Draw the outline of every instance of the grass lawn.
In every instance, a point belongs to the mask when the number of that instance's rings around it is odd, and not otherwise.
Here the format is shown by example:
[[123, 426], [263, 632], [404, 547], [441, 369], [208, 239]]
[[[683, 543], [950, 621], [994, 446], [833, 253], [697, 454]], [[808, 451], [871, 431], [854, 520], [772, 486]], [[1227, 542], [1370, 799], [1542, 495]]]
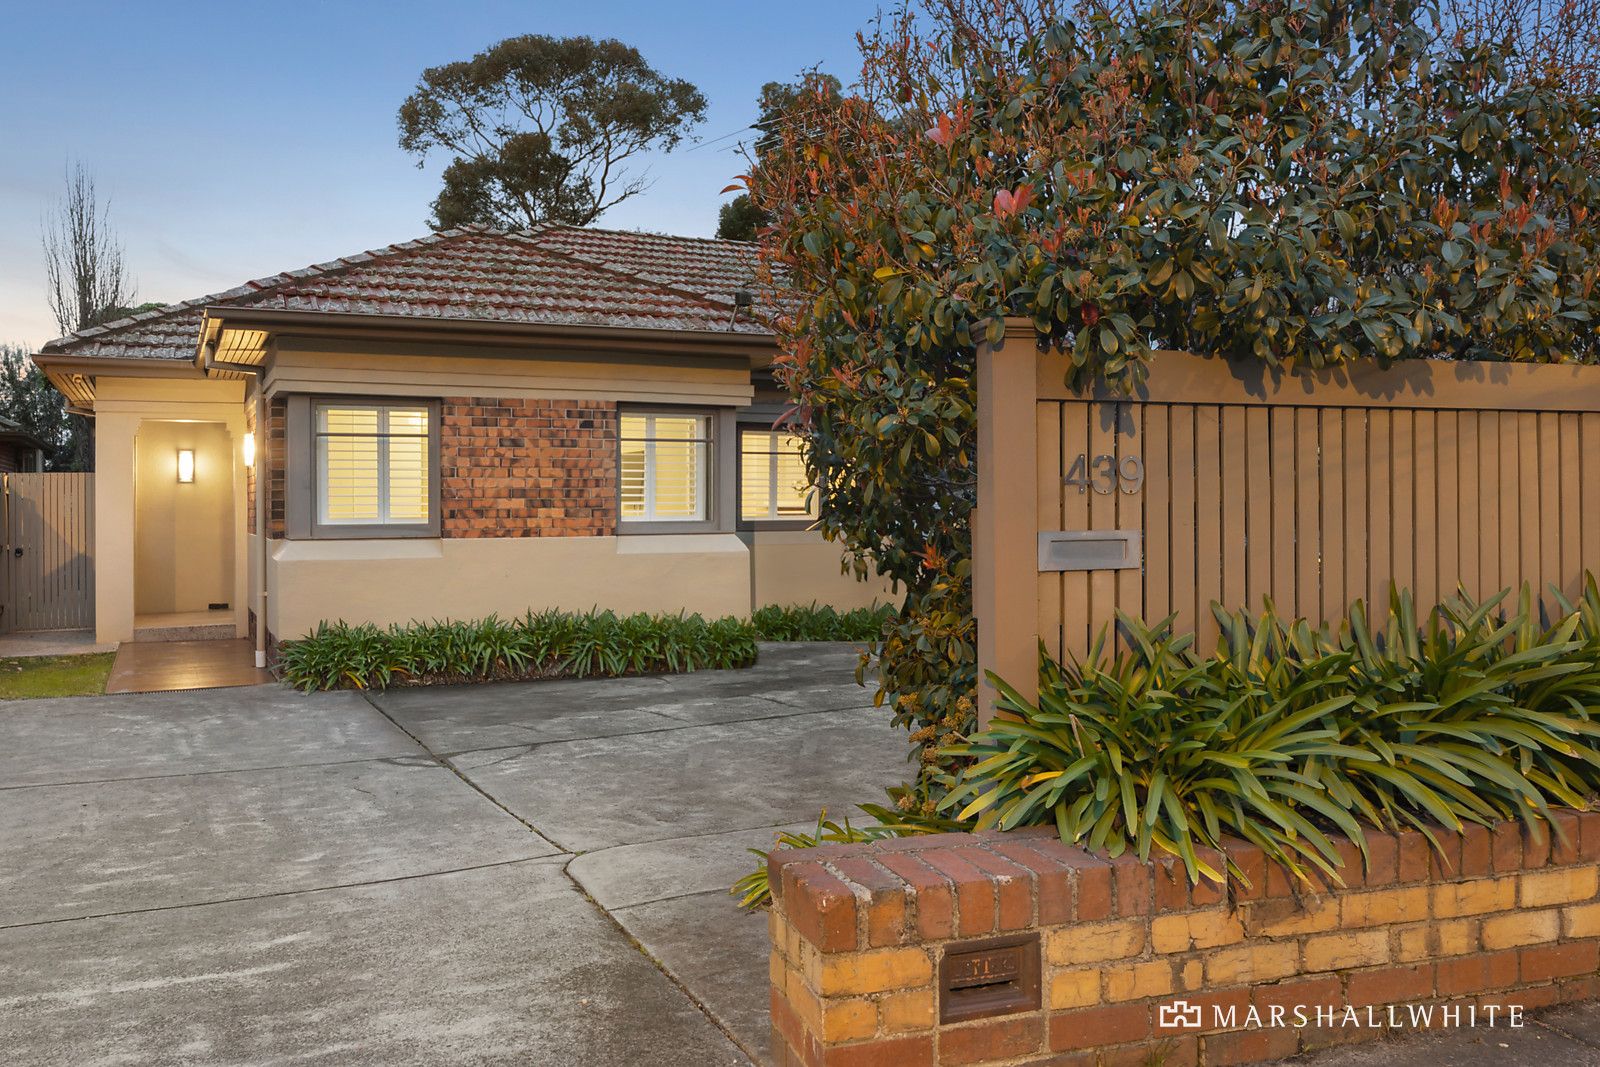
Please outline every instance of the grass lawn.
[[0, 700], [102, 694], [116, 653], [8, 658], [0, 658]]

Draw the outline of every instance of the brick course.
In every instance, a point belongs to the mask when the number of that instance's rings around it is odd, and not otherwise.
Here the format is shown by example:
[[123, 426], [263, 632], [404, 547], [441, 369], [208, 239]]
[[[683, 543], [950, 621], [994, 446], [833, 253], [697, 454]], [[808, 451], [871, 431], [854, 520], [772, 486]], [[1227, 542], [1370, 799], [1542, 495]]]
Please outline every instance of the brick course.
[[[245, 468], [247, 515], [247, 531], [252, 535], [257, 534], [256, 517], [256, 472], [263, 462], [264, 442], [258, 438], [255, 462]], [[256, 405], [253, 401], [245, 405], [244, 418], [245, 430], [249, 433], [256, 433]]]
[[[1437, 833], [1443, 857], [1416, 831], [1369, 835], [1368, 863], [1349, 842], [1339, 841], [1345, 884], [1293, 885], [1248, 842], [1231, 841], [1227, 853], [1251, 880], [1188, 886], [1171, 860], [1105, 859], [1062, 844], [1047, 830], [945, 835], [773, 853], [770, 859], [773, 1023], [778, 1062], [797, 1065], [900, 1063], [1016, 1065], [1145, 1063], [1152, 1054], [1168, 1064], [1250, 1063], [1385, 1035], [1383, 1028], [1329, 1024], [1346, 1010], [1383, 1015], [1389, 1005], [1447, 1004], [1467, 1009], [1527, 1010], [1600, 996], [1600, 813], [1557, 812], [1557, 833], [1530, 836], [1517, 824]], [[1039, 1009], [940, 1025], [937, 978], [944, 953], [968, 941], [1016, 931], [1039, 931], [1042, 969]], [[1197, 1030], [1162, 1026], [1158, 1009], [1180, 997], [1205, 1009], [1207, 1023]], [[1263, 1028], [1258, 1021], [1301, 1008], [1331, 1013], [1320, 1022]], [[1232, 1014], [1237, 1024], [1213, 1022], [1212, 1005]]]
[[[285, 534], [285, 502], [286, 480], [285, 468], [287, 447], [287, 401], [281, 397], [269, 401], [267, 413], [268, 429], [263, 443], [262, 435], [258, 434], [258, 468], [264, 467], [267, 476], [268, 514], [267, 532], [269, 537], [280, 538]], [[260, 451], [265, 443], [265, 452]]]
[[481, 538], [614, 535], [617, 519], [618, 465], [618, 416], [615, 402], [473, 397], [447, 397], [442, 401], [440, 423], [441, 533], [446, 538]]

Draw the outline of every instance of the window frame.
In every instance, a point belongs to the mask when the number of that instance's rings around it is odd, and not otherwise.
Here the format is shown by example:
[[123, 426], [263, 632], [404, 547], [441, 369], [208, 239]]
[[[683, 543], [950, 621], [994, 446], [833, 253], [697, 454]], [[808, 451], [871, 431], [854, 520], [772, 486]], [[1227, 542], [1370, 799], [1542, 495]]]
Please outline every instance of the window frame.
[[[790, 432], [773, 427], [770, 421], [756, 421], [741, 418], [736, 427], [736, 439], [734, 451], [737, 468], [737, 483], [734, 497], [739, 529], [755, 531], [802, 531], [815, 528], [820, 516], [816, 515], [796, 518], [771, 518], [749, 519], [744, 517], [742, 508], [744, 487], [744, 472], [742, 438], [746, 431], [766, 433], [785, 433]], [[813, 496], [813, 505], [820, 510], [820, 496]], [[813, 485], [812, 493], [817, 495], [818, 489]]]
[[[615, 446], [617, 469], [615, 501], [616, 507], [616, 531], [618, 536], [694, 533], [729, 532], [733, 530], [732, 518], [737, 515], [737, 502], [732, 496], [737, 463], [729, 450], [737, 448], [737, 436], [733, 428], [733, 410], [699, 406], [644, 405], [619, 405]], [[622, 426], [624, 417], [626, 416], [699, 417], [707, 420], [708, 434], [704, 483], [706, 496], [704, 518], [689, 520], [630, 519], [623, 517], [621, 463], [623, 436]]]
[[[325, 540], [424, 539], [440, 537], [442, 528], [440, 450], [441, 401], [436, 397], [307, 394], [288, 397], [286, 414], [289, 448], [287, 476], [292, 483], [287, 494], [287, 533], [290, 538]], [[428, 521], [424, 523], [325, 523], [321, 521], [322, 474], [318, 446], [318, 409], [325, 405], [344, 405], [354, 407], [422, 408], [428, 413]]]

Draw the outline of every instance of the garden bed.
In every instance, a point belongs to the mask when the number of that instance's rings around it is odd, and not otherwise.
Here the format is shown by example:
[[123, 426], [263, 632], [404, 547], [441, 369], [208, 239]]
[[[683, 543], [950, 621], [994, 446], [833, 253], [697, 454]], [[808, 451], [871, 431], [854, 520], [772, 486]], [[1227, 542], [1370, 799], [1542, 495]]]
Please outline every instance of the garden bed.
[[305, 691], [618, 676], [748, 667], [756, 663], [758, 640], [868, 641], [878, 634], [890, 609], [864, 609], [842, 613], [814, 604], [806, 607], [771, 606], [758, 610], [750, 620], [729, 617], [707, 620], [698, 615], [618, 615], [611, 611], [529, 613], [516, 620], [439, 621], [382, 627], [370, 624], [323, 623], [308, 637], [279, 644], [277, 669], [283, 681]]

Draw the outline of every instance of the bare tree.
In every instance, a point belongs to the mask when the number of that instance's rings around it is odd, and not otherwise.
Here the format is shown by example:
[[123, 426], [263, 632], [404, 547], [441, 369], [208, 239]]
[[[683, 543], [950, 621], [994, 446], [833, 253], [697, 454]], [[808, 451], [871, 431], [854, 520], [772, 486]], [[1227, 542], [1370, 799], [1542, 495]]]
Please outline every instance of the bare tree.
[[1501, 46], [1509, 50], [1509, 65], [1518, 78], [1535, 81], [1543, 80], [1564, 86], [1575, 93], [1594, 93], [1600, 86], [1600, 0], [1439, 0], [1443, 39], [1453, 44]]
[[109, 202], [103, 206], [98, 199], [94, 178], [82, 165], [74, 163], [66, 175], [66, 192], [52, 214], [44, 220], [42, 236], [49, 304], [63, 335], [113, 318], [133, 302], [135, 289], [126, 270], [124, 251], [109, 225]]

